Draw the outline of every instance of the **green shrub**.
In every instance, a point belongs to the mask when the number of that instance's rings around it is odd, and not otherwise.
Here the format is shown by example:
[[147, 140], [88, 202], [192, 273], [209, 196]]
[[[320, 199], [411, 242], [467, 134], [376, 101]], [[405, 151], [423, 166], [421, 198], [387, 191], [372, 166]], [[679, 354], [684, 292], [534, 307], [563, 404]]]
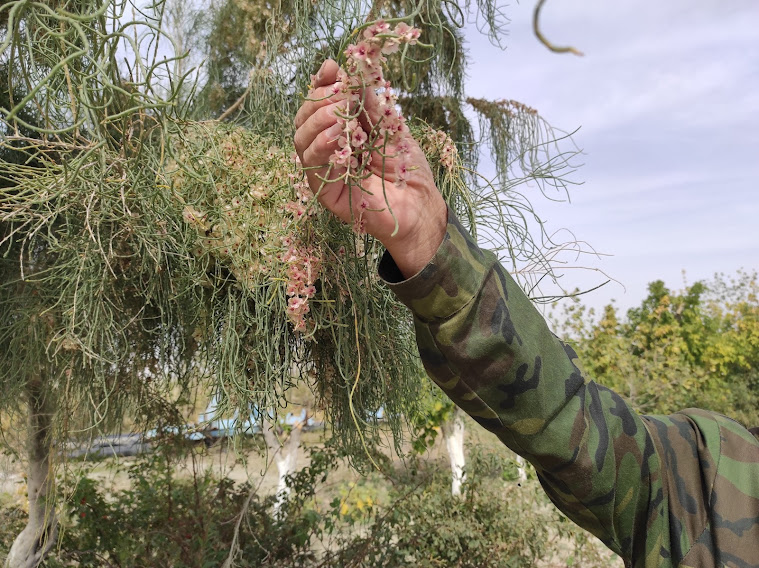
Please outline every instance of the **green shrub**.
[[521, 486], [511, 481], [513, 466], [510, 459], [494, 454], [475, 453], [469, 459], [464, 497], [451, 496], [449, 471], [444, 468], [429, 469], [420, 465], [400, 474], [393, 486], [390, 507], [378, 510], [364, 534], [342, 543], [331, 565], [378, 567], [469, 567], [474, 568], [535, 566], [536, 562], [550, 554], [551, 545], [563, 527], [557, 512], [547, 504], [547, 500], [534, 482]]
[[26, 524], [27, 520], [27, 513], [16, 506], [12, 505], [5, 507], [0, 505], [0, 566], [4, 566], [7, 554], [15, 538], [22, 530]]
[[309, 538], [318, 530], [321, 518], [306, 506], [318, 479], [331, 462], [326, 458], [312, 460], [314, 464], [293, 479], [293, 497], [285, 504], [281, 517], [273, 516], [274, 496], [262, 497], [248, 484], [236, 484], [228, 479], [217, 480], [208, 472], [196, 473], [189, 479], [176, 479], [170, 460], [159, 454], [140, 458], [127, 470], [132, 484], [129, 488], [107, 495], [96, 482], [85, 477], [79, 480], [71, 490], [67, 512], [62, 521], [62, 534], [59, 545], [50, 555], [46, 563], [49, 568], [60, 568], [65, 566], [98, 567], [105, 565], [136, 568], [165, 566], [201, 568], [222, 565], [232, 548], [239, 516], [243, 514], [236, 540], [237, 556], [245, 566], [301, 566], [314, 560]]
[[[451, 496], [449, 470], [444, 464], [415, 459], [384, 477], [374, 474], [354, 483], [329, 479], [343, 456], [329, 446], [312, 451], [310, 465], [289, 478], [292, 492], [278, 515], [274, 514], [275, 496], [261, 497], [253, 486], [215, 478], [208, 472], [195, 472], [188, 478], [176, 478], [172, 461], [163, 452], [138, 458], [128, 469], [130, 487], [112, 492], [85, 476], [65, 488], [70, 498], [61, 519], [59, 542], [44, 564], [49, 568], [78, 567], [152, 567], [201, 568], [221, 566], [233, 548], [236, 566], [315, 568], [319, 566], [383, 568], [400, 567], [523, 568], [554, 560], [582, 567], [609, 566], [609, 556], [599, 555], [599, 545], [555, 511], [534, 479], [518, 485], [512, 460], [499, 452], [471, 452], [463, 498]], [[6, 550], [25, 522], [24, 512], [0, 508], [0, 546]]]

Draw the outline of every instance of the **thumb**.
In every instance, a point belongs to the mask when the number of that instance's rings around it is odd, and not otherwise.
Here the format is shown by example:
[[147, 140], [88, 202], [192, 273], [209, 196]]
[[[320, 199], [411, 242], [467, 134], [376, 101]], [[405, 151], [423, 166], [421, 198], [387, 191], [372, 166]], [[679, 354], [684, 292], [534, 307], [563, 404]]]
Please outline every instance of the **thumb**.
[[312, 82], [312, 86], [314, 89], [322, 86], [329, 85], [335, 82], [339, 68], [338, 64], [333, 59], [327, 59], [322, 64], [316, 74], [311, 77]]
[[368, 87], [363, 89], [362, 93], [363, 103], [363, 111], [360, 119], [363, 127], [366, 132], [371, 132], [372, 129], [383, 120], [383, 108], [381, 104], [380, 99], [374, 88]]

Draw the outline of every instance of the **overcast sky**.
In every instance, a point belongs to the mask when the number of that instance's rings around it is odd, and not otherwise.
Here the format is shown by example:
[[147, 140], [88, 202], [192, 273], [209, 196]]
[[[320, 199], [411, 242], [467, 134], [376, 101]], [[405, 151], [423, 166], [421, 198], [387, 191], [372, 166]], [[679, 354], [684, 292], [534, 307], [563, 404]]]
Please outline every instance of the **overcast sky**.
[[[469, 96], [517, 99], [535, 108], [556, 127], [569, 130], [581, 127], [574, 139], [584, 152], [582, 167], [574, 178], [585, 183], [572, 191], [572, 204], [552, 205], [536, 195], [533, 203], [552, 229], [566, 227], [609, 257], [588, 264], [601, 269], [620, 282], [586, 296], [586, 302], [599, 308], [614, 297], [623, 310], [638, 304], [645, 295], [647, 282], [662, 278], [672, 288], [683, 288], [683, 269], [689, 282], [709, 278], [717, 271], [733, 273], [740, 268], [759, 270], [759, 1], [733, 0], [717, 3], [704, 0], [615, 0], [548, 0], [543, 9], [543, 31], [556, 45], [573, 45], [585, 53], [584, 57], [549, 53], [531, 33], [532, 0], [506, 7], [511, 23], [505, 53], [491, 46], [486, 37], [469, 34], [468, 50], [471, 64], [467, 89]], [[564, 286], [589, 287], [602, 281], [597, 273], [571, 273], [564, 278]]]

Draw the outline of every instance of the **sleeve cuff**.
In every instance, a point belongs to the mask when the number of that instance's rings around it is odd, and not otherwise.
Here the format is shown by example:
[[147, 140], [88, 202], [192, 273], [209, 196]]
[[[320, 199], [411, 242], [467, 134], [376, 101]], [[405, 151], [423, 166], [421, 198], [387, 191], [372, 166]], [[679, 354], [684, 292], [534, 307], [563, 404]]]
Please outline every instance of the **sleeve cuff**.
[[379, 265], [379, 275], [396, 295], [402, 303], [409, 307], [417, 318], [428, 323], [447, 319], [467, 305], [478, 292], [486, 275], [497, 260], [493, 254], [480, 249], [473, 238], [463, 227], [453, 213], [449, 210], [446, 234], [436, 254], [420, 272], [405, 281], [403, 276], [389, 253], [384, 254]]

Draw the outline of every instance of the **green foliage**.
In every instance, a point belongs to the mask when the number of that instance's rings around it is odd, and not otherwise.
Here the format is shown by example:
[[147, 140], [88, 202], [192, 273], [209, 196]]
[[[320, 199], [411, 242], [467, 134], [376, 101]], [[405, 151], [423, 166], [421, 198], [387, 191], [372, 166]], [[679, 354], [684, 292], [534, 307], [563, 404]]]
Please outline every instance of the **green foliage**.
[[335, 466], [336, 452], [328, 449], [313, 455], [311, 467], [294, 475], [290, 482], [293, 490], [281, 516], [272, 515], [275, 496], [263, 497], [249, 484], [236, 485], [229, 479], [216, 479], [207, 471], [202, 473], [194, 465], [191, 478], [177, 478], [173, 460], [164, 451], [141, 458], [128, 467], [129, 488], [107, 494], [98, 483], [85, 477], [75, 480], [68, 499], [67, 518], [62, 520], [62, 534], [59, 545], [46, 562], [50, 568], [69, 566], [145, 566], [208, 567], [222, 565], [233, 550], [241, 563], [264, 567], [309, 565], [315, 559], [310, 540], [323, 531], [322, 518], [313, 508], [313, 490]]
[[[180, 421], [173, 392], [183, 396], [202, 379], [216, 382], [224, 410], [279, 407], [294, 385], [311, 383], [333, 423], [347, 424], [384, 406], [397, 434], [400, 414], [413, 412], [417, 363], [407, 313], [376, 280], [375, 265], [381, 247], [370, 238], [358, 237], [324, 214], [297, 225], [280, 209], [302, 196], [287, 178], [292, 119], [312, 67], [326, 55], [338, 57], [367, 17], [403, 17], [424, 28], [426, 45], [407, 46], [387, 72], [407, 94], [420, 93], [404, 101], [416, 137], [423, 138], [431, 125], [448, 127], [466, 162], [447, 168], [430, 152], [441, 192], [474, 233], [481, 226], [505, 228], [503, 245], [511, 255], [551, 270], [529, 232], [531, 206], [512, 188], [566, 162], [566, 153], [548, 154], [552, 130], [532, 109], [514, 103], [486, 108], [501, 185], [482, 182], [473, 170], [479, 151], [463, 111], [462, 9], [451, 3], [434, 1], [367, 4], [351, 0], [267, 4], [234, 0], [215, 4], [207, 33], [199, 35], [211, 57], [200, 78], [199, 92], [208, 94], [219, 83], [225, 92], [213, 109], [227, 108], [239, 92], [248, 93], [234, 126], [187, 120], [218, 115], [196, 91], [184, 89], [177, 43], [163, 26], [166, 5], [158, 1], [145, 10], [126, 1], [99, 2], [58, 0], [52, 8], [42, 3], [6, 2], [0, 8], [3, 23], [0, 67], [5, 73], [1, 114], [6, 137], [0, 144], [5, 189], [0, 195], [0, 304], [6, 317], [0, 339], [0, 384], [13, 402], [31, 380], [41, 380], [58, 402], [57, 438], [65, 439], [72, 428], [112, 428], [127, 415], [141, 423]], [[280, 240], [297, 229], [307, 247], [321, 242], [324, 272], [315, 284], [308, 333], [287, 318], [287, 292], [281, 267], [266, 264], [288, 250]], [[496, 6], [484, 1], [477, 4], [491, 33], [498, 31]], [[246, 212], [235, 226], [223, 221], [228, 211], [242, 205]], [[339, 428], [347, 443], [358, 449], [359, 435], [354, 428]], [[270, 199], [253, 203], [246, 197], [266, 186]], [[292, 378], [293, 362], [311, 372]], [[275, 159], [262, 156], [271, 147], [278, 147]], [[229, 147], [240, 141], [235, 157]]]
[[[397, 91], [401, 108], [409, 120], [423, 122], [448, 134], [456, 145], [464, 167], [457, 173], [469, 196], [462, 215], [473, 232], [485, 229], [488, 248], [503, 251], [507, 261], [522, 269], [514, 273], [532, 291], [546, 274], [551, 278], [553, 262], [563, 249], [576, 249], [577, 243], [556, 242], [546, 233], [523, 184], [530, 183], [552, 199], [565, 199], [578, 150], [567, 133], [554, 129], [536, 110], [516, 101], [466, 98], [464, 86], [467, 62], [462, 33], [471, 5], [438, 0], [391, 0], [366, 3], [359, 0], [292, 0], [276, 3], [229, 0], [216, 4], [211, 19], [204, 9], [196, 17], [212, 22], [206, 34], [198, 36], [196, 48], [207, 56], [208, 66], [200, 81], [199, 95], [191, 103], [196, 117], [218, 116], [222, 109], [235, 110], [227, 117], [259, 133], [271, 134], [273, 142], [281, 145], [291, 133], [287, 127], [308, 88], [309, 78], [327, 56], [342, 62], [344, 49], [358, 37], [351, 31], [375, 19], [402, 19], [421, 29], [423, 45], [406, 46], [397, 57], [388, 59], [384, 74]], [[477, 1], [474, 13], [480, 30], [499, 46], [505, 35], [505, 17], [501, 7], [491, 0]], [[476, 173], [481, 157], [495, 165], [497, 179], [489, 180]]]
[[6, 506], [0, 502], [0, 566], [5, 564], [6, 556], [12, 545], [14, 540], [23, 529], [26, 524], [27, 514], [22, 510], [15, 506]]
[[[378, 281], [375, 270], [381, 246], [318, 211], [299, 222], [297, 174], [289, 160], [295, 113], [313, 71], [325, 56], [340, 57], [354, 30], [368, 19], [397, 16], [423, 28], [428, 47], [410, 45], [388, 69], [388, 75], [403, 92], [402, 102], [414, 134], [422, 141], [434, 126], [448, 128], [463, 160], [452, 167], [429, 148], [437, 183], [449, 203], [473, 232], [484, 225], [505, 236], [491, 245], [550, 274], [541, 238], [532, 239], [531, 228], [543, 229], [528, 200], [516, 188], [519, 182], [563, 175], [571, 155], [551, 143], [561, 138], [529, 108], [517, 104], [469, 105], [484, 116], [482, 144], [491, 142], [499, 176], [493, 183], [474, 173], [481, 147], [464, 110], [464, 53], [460, 39], [465, 6], [436, 0], [375, 2], [294, 0], [269, 4], [236, 0], [214, 3], [207, 34], [198, 34], [209, 62], [197, 75], [197, 89], [184, 69], [184, 49], [165, 27], [166, 3], [159, 0], [147, 6], [135, 0], [33, 2], [14, 0], [0, 4], [0, 280], [0, 409], [24, 413], [24, 392], [34, 386], [51, 405], [51, 435], [43, 443], [112, 431], [128, 420], [138, 429], [184, 422], [179, 406], [200, 384], [221, 393], [220, 410], [249, 415], [251, 406], [280, 409], [299, 387], [311, 387], [352, 459], [371, 447], [377, 407], [384, 406], [393, 433], [400, 434], [403, 415], [415, 415], [419, 372], [409, 314]], [[306, 295], [288, 292], [287, 254], [291, 232], [308, 251], [318, 246], [323, 270]], [[491, 0], [476, 2], [490, 35], [499, 33], [499, 10]], [[308, 325], [290, 318], [291, 300], [309, 299]], [[164, 549], [160, 528], [149, 545], [150, 555]], [[173, 549], [195, 563], [200, 553], [186, 546]], [[145, 523], [159, 523], [148, 506], [137, 511]], [[108, 514], [109, 501], [92, 495], [90, 501]], [[211, 486], [198, 482], [193, 490], [212, 493]], [[239, 223], [226, 222], [233, 209]], [[109, 543], [115, 559], [120, 545]], [[162, 497], [174, 499], [167, 486]]]
[[487, 460], [480, 454], [471, 457], [463, 499], [452, 497], [449, 488], [450, 480], [429, 471], [412, 471], [400, 486], [402, 490], [392, 496], [396, 499], [394, 508], [377, 516], [367, 537], [359, 539], [354, 545], [341, 547], [336, 564], [380, 567], [403, 566], [465, 566], [469, 567], [512, 566], [531, 566], [546, 554], [549, 510], [545, 518], [534, 512], [533, 492], [526, 498], [525, 492], [513, 485], [508, 488], [501, 479], [502, 462], [491, 455]]
[[429, 395], [424, 399], [420, 412], [412, 417], [412, 424], [414, 429], [413, 436], [411, 441], [413, 450], [418, 454], [422, 454], [434, 446], [439, 431], [442, 424], [451, 418], [454, 410], [454, 405], [450, 400], [438, 395]]
[[[236, 485], [228, 479], [220, 480], [194, 467], [189, 477], [177, 477], [175, 460], [163, 451], [139, 458], [127, 467], [129, 487], [111, 492], [85, 476], [66, 483], [68, 498], [58, 543], [44, 565], [50, 568], [115, 566], [196, 568], [222, 565], [232, 551], [236, 565], [275, 567], [365, 566], [369, 568], [414, 566], [431, 567], [441, 566], [526, 568], [559, 555], [570, 554], [577, 566], [608, 566], [608, 556], [554, 509], [536, 483], [515, 484], [515, 464], [497, 452], [473, 452], [463, 499], [450, 496], [450, 477], [435, 464], [415, 460], [386, 480], [379, 477], [365, 478], [356, 484], [337, 483], [331, 494], [322, 492], [335, 485], [335, 470], [343, 454], [329, 446], [312, 451], [310, 465], [289, 478], [292, 491], [279, 516], [273, 514], [274, 496], [264, 498], [249, 484]], [[22, 523], [24, 514], [16, 509], [0, 509], [0, 538], [9, 542]]]
[[670, 290], [660, 280], [649, 284], [649, 294], [638, 307], [629, 310], [625, 320], [620, 320], [614, 307], [607, 306], [599, 320], [592, 321], [593, 313], [576, 302], [564, 309], [563, 332], [575, 345], [585, 368], [593, 378], [626, 396], [641, 412], [649, 414], [666, 414], [690, 407], [701, 407], [725, 414], [747, 425], [759, 423], [759, 292], [756, 273], [740, 272], [731, 279], [719, 274], [709, 282], [697, 282], [678, 292]]
[[[160, 28], [160, 3], [142, 23], [122, 20], [123, 3], [77, 3], [55, 13], [41, 4], [13, 2], [2, 7], [10, 22], [1, 53], [6, 69], [11, 51], [22, 61], [35, 62], [45, 89], [33, 89], [28, 69], [25, 100], [2, 110], [5, 130], [14, 132], [0, 147], [17, 152], [20, 146], [30, 159], [3, 162], [4, 189], [0, 194], [0, 304], [4, 318], [0, 340], [0, 385], [8, 395], [0, 404], [21, 406], [23, 388], [37, 380], [56, 400], [56, 438], [65, 440], [73, 429], [110, 430], [127, 416], [142, 428], [156, 422], [181, 422], [176, 402], [198, 383], [210, 379], [222, 394], [222, 411], [281, 407], [292, 387], [307, 383], [317, 391], [331, 421], [347, 424], [385, 404], [395, 432], [399, 432], [401, 411], [413, 405], [415, 385], [406, 378], [419, 375], [408, 315], [379, 282], [375, 272], [379, 243], [358, 236], [323, 212], [298, 225], [284, 207], [302, 207], [288, 149], [269, 152], [276, 139], [291, 139], [289, 128], [272, 137], [259, 136], [244, 128], [183, 121], [174, 90], [166, 91], [165, 79], [182, 81], [171, 74], [170, 63], [132, 40], [132, 31], [139, 29], [141, 41], [154, 46], [167, 39]], [[305, 246], [323, 242], [321, 278], [314, 277], [308, 333], [290, 321], [285, 257], [290, 246], [282, 241], [294, 233]], [[136, 60], [127, 80], [111, 57], [125, 47]], [[28, 101], [50, 111], [37, 128], [22, 117]], [[345, 441], [356, 449], [360, 435], [355, 428], [340, 428]], [[37, 138], [17, 135], [19, 128], [31, 128]], [[224, 223], [232, 209], [238, 223]], [[260, 191], [267, 199], [250, 197]], [[305, 371], [293, 377], [294, 367]]]

